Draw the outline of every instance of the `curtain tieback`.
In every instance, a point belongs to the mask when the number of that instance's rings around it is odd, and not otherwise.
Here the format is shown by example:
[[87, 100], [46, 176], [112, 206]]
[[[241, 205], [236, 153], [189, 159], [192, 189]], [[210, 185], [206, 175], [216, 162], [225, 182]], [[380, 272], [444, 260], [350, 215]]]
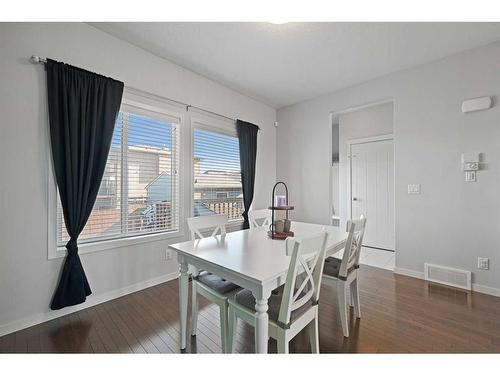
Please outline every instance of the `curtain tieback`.
[[68, 255], [73, 256], [77, 255], [78, 248], [77, 243], [77, 239], [75, 239], [71, 238], [67, 243], [66, 246], [67, 252], [68, 250]]

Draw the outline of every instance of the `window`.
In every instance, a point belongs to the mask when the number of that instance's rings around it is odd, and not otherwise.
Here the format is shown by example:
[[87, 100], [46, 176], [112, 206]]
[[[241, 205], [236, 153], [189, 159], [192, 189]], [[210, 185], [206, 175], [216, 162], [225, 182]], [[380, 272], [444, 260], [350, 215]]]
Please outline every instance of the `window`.
[[[124, 101], [117, 119], [107, 163], [95, 205], [86, 225], [79, 238], [80, 243], [90, 242], [163, 232], [174, 232], [179, 230], [179, 180], [178, 176], [179, 154], [179, 135], [180, 117], [172, 116], [163, 109], [144, 104]], [[69, 239], [65, 227], [61, 204], [58, 198], [57, 217], [57, 246], [63, 246]]]
[[193, 175], [194, 183], [193, 210], [194, 216], [199, 216], [217, 214], [227, 214], [230, 220], [242, 220], [243, 204], [239, 154], [239, 144], [237, 136], [200, 128], [194, 128], [193, 135], [194, 153], [193, 158]]

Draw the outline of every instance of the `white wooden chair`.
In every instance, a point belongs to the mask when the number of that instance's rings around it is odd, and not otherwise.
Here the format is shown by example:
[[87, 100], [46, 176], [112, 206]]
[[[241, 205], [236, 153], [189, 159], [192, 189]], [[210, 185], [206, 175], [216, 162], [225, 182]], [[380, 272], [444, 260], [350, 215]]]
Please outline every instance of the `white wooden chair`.
[[[250, 229], [255, 228], [262, 227], [266, 227], [267, 229], [271, 223], [271, 213], [269, 209], [261, 209], [257, 210], [253, 210], [249, 211], [249, 223]], [[263, 221], [261, 222], [263, 223], [259, 224], [259, 220]]]
[[[197, 331], [198, 303], [197, 294], [201, 295], [210, 301], [218, 305], [220, 309], [221, 341], [223, 352], [227, 352], [228, 314], [228, 297], [236, 292], [240, 287], [218, 276], [208, 272], [195, 270], [192, 281], [192, 335], [195, 336]], [[220, 232], [222, 238], [226, 235], [226, 223], [229, 221], [227, 215], [211, 215], [209, 216], [203, 216], [188, 218], [187, 222], [193, 240], [206, 237], [203, 233], [209, 230], [213, 231], [210, 236], [215, 237]]]
[[343, 333], [344, 337], [349, 337], [348, 318], [348, 305], [353, 304], [356, 318], [361, 318], [359, 295], [358, 277], [359, 261], [364, 233], [366, 225], [366, 218], [362, 215], [359, 220], [348, 221], [347, 226], [347, 230], [349, 233], [343, 253], [342, 259], [330, 257], [325, 260], [323, 275], [323, 282], [329, 283], [333, 283], [337, 285], [337, 295], [340, 315]]
[[[318, 310], [318, 303], [325, 251], [328, 234], [324, 232], [317, 235], [300, 239], [288, 238], [286, 242], [286, 251], [290, 258], [290, 263], [285, 284], [272, 292], [268, 302], [269, 328], [269, 335], [278, 341], [278, 353], [288, 353], [290, 340], [298, 334], [303, 328], [308, 327], [312, 353], [319, 353]], [[237, 325], [237, 319], [241, 319], [249, 324], [255, 326], [255, 299], [249, 290], [243, 289], [229, 299], [229, 321], [228, 348], [229, 352], [233, 351], [233, 341]], [[296, 288], [297, 276], [303, 272], [305, 276], [300, 286]]]

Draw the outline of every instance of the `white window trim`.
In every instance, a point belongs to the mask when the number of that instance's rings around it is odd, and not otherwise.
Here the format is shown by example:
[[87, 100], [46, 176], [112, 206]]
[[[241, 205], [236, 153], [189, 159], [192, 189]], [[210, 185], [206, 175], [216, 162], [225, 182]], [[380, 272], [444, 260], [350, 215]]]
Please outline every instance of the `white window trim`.
[[[187, 141], [186, 123], [187, 125], [185, 107], [161, 97], [143, 92], [139, 90], [126, 87], [124, 91], [122, 103], [131, 106], [135, 106], [138, 102], [144, 108], [148, 108], [159, 113], [163, 113], [180, 119], [179, 124], [179, 143], [180, 147], [179, 162], [179, 196], [178, 200], [179, 208], [179, 228], [175, 231], [143, 234], [135, 236], [117, 238], [84, 243], [78, 245], [80, 255], [140, 244], [176, 239], [181, 239], [185, 234], [185, 224], [186, 213], [185, 206], [186, 198], [184, 193], [185, 189], [186, 179], [190, 174], [183, 173], [188, 170], [192, 170], [191, 155], [186, 163], [186, 153], [192, 151], [185, 149], [186, 142], [190, 142], [191, 135]], [[65, 246], [57, 246], [57, 189], [52, 158], [53, 157], [49, 157], [48, 176], [48, 213], [47, 222], [48, 244], [47, 256], [49, 260], [65, 257], [67, 253]], [[160, 102], [162, 107], [154, 106], [153, 102]], [[192, 202], [192, 193], [190, 196]]]
[[[194, 146], [194, 129], [200, 129], [225, 134], [231, 136], [237, 137], [236, 122], [227, 118], [213, 114], [210, 114], [190, 108], [188, 112], [190, 125], [190, 143], [189, 147], [190, 151], [190, 180], [189, 187], [190, 195], [190, 204], [189, 215], [190, 217], [194, 216], [194, 170], [193, 166]], [[235, 229], [243, 223], [243, 218], [229, 221], [226, 227], [230, 230]]]

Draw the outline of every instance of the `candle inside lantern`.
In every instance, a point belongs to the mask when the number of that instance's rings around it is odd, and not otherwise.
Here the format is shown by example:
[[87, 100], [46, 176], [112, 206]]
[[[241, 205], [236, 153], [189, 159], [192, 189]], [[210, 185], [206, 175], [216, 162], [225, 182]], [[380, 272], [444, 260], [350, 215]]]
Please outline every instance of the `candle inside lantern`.
[[286, 205], [286, 196], [284, 195], [275, 195], [274, 199], [274, 203], [275, 207], [281, 207]]

